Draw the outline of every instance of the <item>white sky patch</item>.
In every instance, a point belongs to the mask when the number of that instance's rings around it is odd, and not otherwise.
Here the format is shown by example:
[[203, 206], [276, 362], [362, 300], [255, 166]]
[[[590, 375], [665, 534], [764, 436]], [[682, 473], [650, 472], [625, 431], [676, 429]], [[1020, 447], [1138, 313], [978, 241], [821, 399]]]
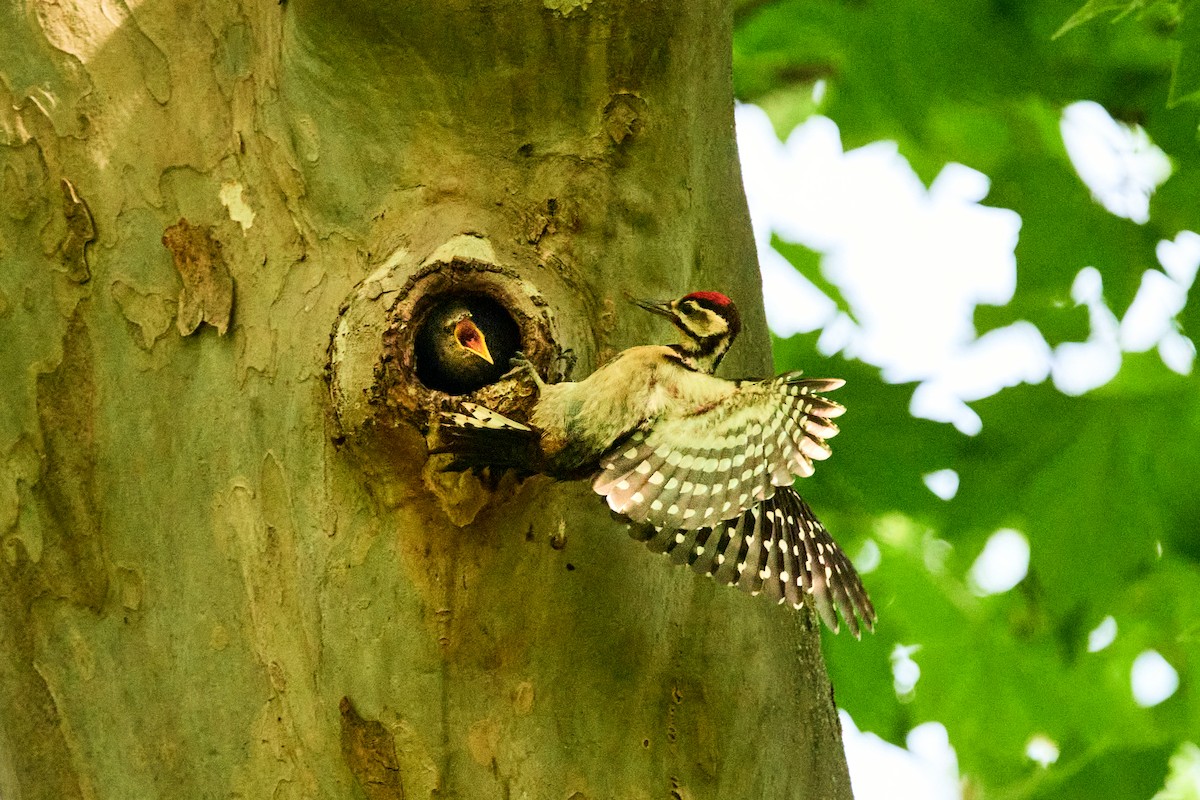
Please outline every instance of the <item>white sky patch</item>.
[[[823, 328], [818, 347], [825, 353], [841, 352], [881, 367], [886, 380], [893, 382], [924, 381], [911, 409], [919, 416], [952, 423], [968, 434], [980, 430], [979, 418], [965, 403], [1024, 381], [1042, 381], [1049, 375], [1050, 349], [1034, 326], [1024, 322], [977, 338], [972, 317], [976, 304], [1007, 304], [1016, 288], [1015, 249], [1021, 219], [1012, 211], [979, 205], [991, 187], [987, 176], [959, 164], [948, 164], [927, 190], [893, 142], [879, 142], [845, 153], [834, 121], [813, 115], [780, 143], [764, 111], [752, 105], [738, 106], [738, 139], [744, 178], [763, 274], [768, 322], [782, 336]], [[837, 286], [855, 314], [852, 320], [770, 247], [772, 233], [821, 253], [823, 275]]]
[[1060, 750], [1056, 742], [1045, 734], [1034, 734], [1026, 745], [1026, 756], [1044, 768], [1058, 761]]
[[1155, 189], [1170, 176], [1172, 168], [1169, 158], [1154, 144], [1141, 126], [1116, 122], [1101, 105], [1091, 101], [1080, 101], [1067, 106], [1063, 111], [1060, 127], [1065, 147], [1077, 172], [1096, 200], [1113, 214], [1143, 224], [1149, 220], [1149, 200]]
[[1160, 241], [1155, 252], [1164, 270], [1147, 270], [1133, 302], [1121, 322], [1119, 334], [1122, 349], [1128, 352], [1143, 352], [1157, 346], [1160, 356], [1169, 368], [1181, 374], [1190, 374], [1195, 358], [1195, 344], [1179, 331], [1175, 318], [1185, 308], [1188, 293], [1195, 280], [1200, 262], [1200, 236], [1191, 231], [1183, 231], [1173, 240]]
[[913, 729], [906, 738], [906, 749], [885, 741], [875, 734], [858, 730], [848, 712], [839, 711], [846, 755], [854, 797], [858, 800], [961, 800], [960, 776], [956, 754], [950, 744], [944, 726], [935, 722], [925, 723]]
[[1091, 330], [1087, 342], [1065, 342], [1055, 349], [1052, 371], [1055, 386], [1065, 394], [1077, 396], [1105, 384], [1120, 371], [1121, 353], [1118, 337], [1119, 325], [1115, 316], [1104, 302], [1102, 276], [1096, 268], [1088, 266], [1080, 270], [1072, 286], [1071, 295], [1075, 302], [1088, 308]]
[[968, 579], [973, 592], [979, 595], [984, 596], [1006, 592], [1018, 584], [1027, 575], [1030, 558], [1030, 548], [1028, 540], [1022, 533], [1012, 529], [1001, 529], [992, 535], [970, 569]]
[[1190, 231], [1181, 231], [1174, 240], [1161, 240], [1156, 248], [1156, 255], [1166, 274], [1186, 290], [1191, 287], [1200, 268], [1200, 234]]
[[1087, 648], [1088, 652], [1098, 652], [1104, 650], [1114, 642], [1118, 632], [1118, 625], [1114, 617], [1108, 615], [1088, 634], [1088, 641]]
[[1194, 800], [1200, 796], [1200, 747], [1191, 741], [1182, 743], [1178, 749], [1172, 756], [1169, 763], [1169, 772], [1163, 790], [1157, 793], [1152, 800]]
[[920, 677], [920, 667], [911, 657], [920, 650], [920, 645], [912, 645], [908, 646], [896, 644], [891, 654], [891, 658], [895, 692], [901, 700], [908, 700], [912, 698], [917, 683]]
[[1131, 671], [1131, 686], [1134, 699], [1141, 707], [1149, 707], [1159, 704], [1173, 695], [1180, 685], [1177, 671], [1157, 651], [1147, 650], [1138, 655], [1133, 663]]
[[924, 482], [931, 492], [941, 499], [947, 501], [953, 499], [958, 490], [960, 481], [958, 473], [952, 469], [944, 469], [923, 475]]
[[222, 204], [227, 208], [230, 218], [241, 225], [244, 232], [252, 226], [256, 215], [252, 208], [246, 203], [242, 196], [244, 189], [242, 184], [233, 180], [228, 180], [223, 183], [219, 193], [219, 198]]
[[[1185, 375], [1194, 367], [1196, 348], [1174, 322], [1200, 265], [1200, 236], [1188, 230], [1157, 247], [1163, 271], [1150, 270], [1125, 320], [1118, 321], [1104, 301], [1099, 271], [1083, 266], [1073, 296], [1089, 309], [1090, 331], [1087, 341], [1063, 343], [1052, 350], [1036, 327], [1024, 321], [976, 337], [972, 315], [977, 304], [1006, 304], [1015, 292], [1015, 249], [1021, 221], [1013, 211], [980, 205], [991, 187], [986, 175], [958, 164], [948, 164], [927, 190], [893, 142], [877, 142], [848, 152], [843, 150], [837, 125], [826, 117], [812, 116], [780, 143], [764, 111], [749, 104], [737, 108], [737, 129], [744, 181], [763, 273], [767, 320], [781, 337], [821, 329], [818, 347], [823, 354], [842, 353], [878, 366], [889, 382], [919, 382], [909, 410], [916, 416], [950, 423], [968, 436], [980, 432], [981, 418], [966, 404], [1022, 383], [1041, 383], [1049, 376], [1063, 393], [1077, 396], [1107, 383], [1120, 369], [1122, 353], [1156, 348], [1168, 368]], [[1095, 103], [1080, 102], [1065, 109], [1061, 129], [1075, 166], [1096, 196], [1130, 219], [1146, 216], [1150, 193], [1170, 174], [1170, 164], [1139, 127], [1120, 125]], [[822, 254], [823, 276], [838, 286], [854, 314], [852, 320], [770, 246], [772, 233]]]
[[1071, 290], [1072, 298], [1089, 310], [1090, 332], [1087, 342], [1066, 342], [1055, 348], [1052, 373], [1056, 387], [1065, 394], [1077, 396], [1104, 385], [1120, 371], [1122, 352], [1144, 352], [1156, 346], [1164, 364], [1177, 373], [1189, 375], [1194, 363], [1196, 349], [1193, 341], [1180, 332], [1175, 319], [1184, 307], [1200, 261], [1200, 236], [1190, 231], [1183, 231], [1173, 240], [1162, 240], [1155, 250], [1165, 271], [1147, 270], [1137, 293], [1123, 320], [1119, 321], [1104, 301], [1102, 276], [1095, 267], [1086, 267], [1079, 271]]
[[765, 287], [771, 287], [764, 294], [764, 306], [771, 329], [779, 336], [786, 338], [799, 333], [806, 333], [822, 327], [831, 322], [837, 313], [836, 304], [802, 275], [781, 255], [768, 245], [759, 245], [760, 267]]
[[1196, 347], [1191, 339], [1176, 331], [1172, 331], [1158, 344], [1158, 352], [1164, 363], [1168, 368], [1182, 375], [1190, 374], [1195, 362]]
[[1173, 329], [1172, 318], [1182, 311], [1186, 302], [1187, 289], [1159, 270], [1148, 270], [1143, 273], [1142, 282], [1133, 302], [1121, 322], [1120, 329], [1120, 342], [1122, 349], [1128, 352], [1144, 352], [1152, 348]]
[[820, 105], [823, 101], [827, 92], [827, 81], [824, 79], [819, 79], [814, 82], [811, 96], [814, 103]]
[[878, 568], [882, 560], [882, 552], [877, 542], [873, 539], [868, 538], [862, 546], [858, 555], [853, 561], [854, 565], [860, 574], [868, 574]]
[[1025, 383], [1040, 383], [1050, 375], [1052, 359], [1051, 349], [1035, 326], [1030, 323], [1021, 321], [997, 330], [990, 331], [962, 348], [937, 375], [920, 384], [914, 393], [910, 407], [914, 416], [951, 423], [962, 432], [972, 436], [982, 429], [982, 419], [965, 403], [990, 396], [1002, 389]]

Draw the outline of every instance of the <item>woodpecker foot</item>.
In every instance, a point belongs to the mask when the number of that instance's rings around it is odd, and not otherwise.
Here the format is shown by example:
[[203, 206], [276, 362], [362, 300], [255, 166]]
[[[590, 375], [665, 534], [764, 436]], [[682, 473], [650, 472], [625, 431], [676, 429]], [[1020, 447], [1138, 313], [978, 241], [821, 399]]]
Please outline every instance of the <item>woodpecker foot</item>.
[[556, 367], [557, 382], [568, 379], [571, 375], [577, 362], [577, 357], [572, 349], [568, 348], [560, 352], [555, 359], [554, 363]]
[[536, 368], [526, 357], [523, 352], [517, 352], [515, 356], [511, 358], [509, 363], [512, 369], [501, 378], [516, 378], [523, 374], [528, 375], [534, 382], [539, 392], [543, 389], [546, 384], [538, 373]]

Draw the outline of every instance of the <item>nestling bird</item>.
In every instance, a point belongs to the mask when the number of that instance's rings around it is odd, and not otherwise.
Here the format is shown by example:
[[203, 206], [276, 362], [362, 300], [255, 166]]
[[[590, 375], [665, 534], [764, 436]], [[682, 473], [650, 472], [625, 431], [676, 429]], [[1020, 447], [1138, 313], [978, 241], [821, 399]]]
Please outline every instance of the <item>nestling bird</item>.
[[527, 426], [472, 403], [463, 403], [466, 414], [448, 413], [439, 428], [436, 452], [453, 453], [452, 470], [486, 466], [541, 473], [564, 480], [591, 476], [593, 488], [617, 514], [634, 523], [634, 535], [674, 561], [754, 594], [762, 593], [800, 609], [808, 592], [826, 625], [838, 630], [837, 608], [856, 637], [861, 623], [872, 630], [876, 614], [852, 564], [792, 485], [795, 477], [812, 475], [814, 461], [830, 457], [827, 440], [839, 431], [833, 421], [845, 408], [822, 395], [843, 385], [839, 379], [806, 379], [794, 371], [764, 381], [724, 380], [712, 374], [741, 329], [740, 315], [731, 299], [718, 292], [696, 292], [670, 302], [633, 301], [643, 308], [670, 320], [683, 333], [681, 344], [637, 346], [627, 349], [582, 381], [546, 384], [523, 357], [512, 363], [533, 378], [540, 392]]
[[[469, 295], [463, 296], [453, 295], [440, 300], [427, 314], [415, 342], [416, 368], [418, 376], [426, 386], [452, 394], [464, 394], [496, 381], [507, 371], [509, 357], [516, 352], [518, 336], [515, 324], [499, 304], [486, 297]], [[497, 364], [492, 348], [501, 360]]]

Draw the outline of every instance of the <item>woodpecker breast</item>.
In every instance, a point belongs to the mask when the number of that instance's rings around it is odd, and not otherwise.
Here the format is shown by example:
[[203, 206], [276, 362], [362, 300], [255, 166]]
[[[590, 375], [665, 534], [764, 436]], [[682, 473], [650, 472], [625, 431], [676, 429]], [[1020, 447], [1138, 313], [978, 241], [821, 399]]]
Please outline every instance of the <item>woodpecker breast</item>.
[[531, 418], [533, 426], [544, 433], [544, 449], [556, 470], [571, 475], [581, 468], [592, 470], [613, 447], [634, 431], [654, 422], [683, 416], [721, 403], [737, 390], [735, 384], [688, 368], [675, 350], [662, 346], [639, 346], [624, 351], [583, 381], [544, 386]]

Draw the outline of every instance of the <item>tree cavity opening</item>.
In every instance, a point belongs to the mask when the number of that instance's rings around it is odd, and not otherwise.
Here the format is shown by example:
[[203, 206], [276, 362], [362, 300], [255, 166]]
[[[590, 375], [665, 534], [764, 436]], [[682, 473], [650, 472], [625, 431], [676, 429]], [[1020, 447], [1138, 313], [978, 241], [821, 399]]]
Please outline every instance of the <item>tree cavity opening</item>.
[[521, 332], [511, 313], [499, 302], [486, 294], [469, 292], [449, 292], [428, 298], [429, 302], [417, 325], [414, 340], [415, 375], [425, 387], [452, 395], [468, 394], [496, 382], [509, 371], [511, 360], [521, 348]]

